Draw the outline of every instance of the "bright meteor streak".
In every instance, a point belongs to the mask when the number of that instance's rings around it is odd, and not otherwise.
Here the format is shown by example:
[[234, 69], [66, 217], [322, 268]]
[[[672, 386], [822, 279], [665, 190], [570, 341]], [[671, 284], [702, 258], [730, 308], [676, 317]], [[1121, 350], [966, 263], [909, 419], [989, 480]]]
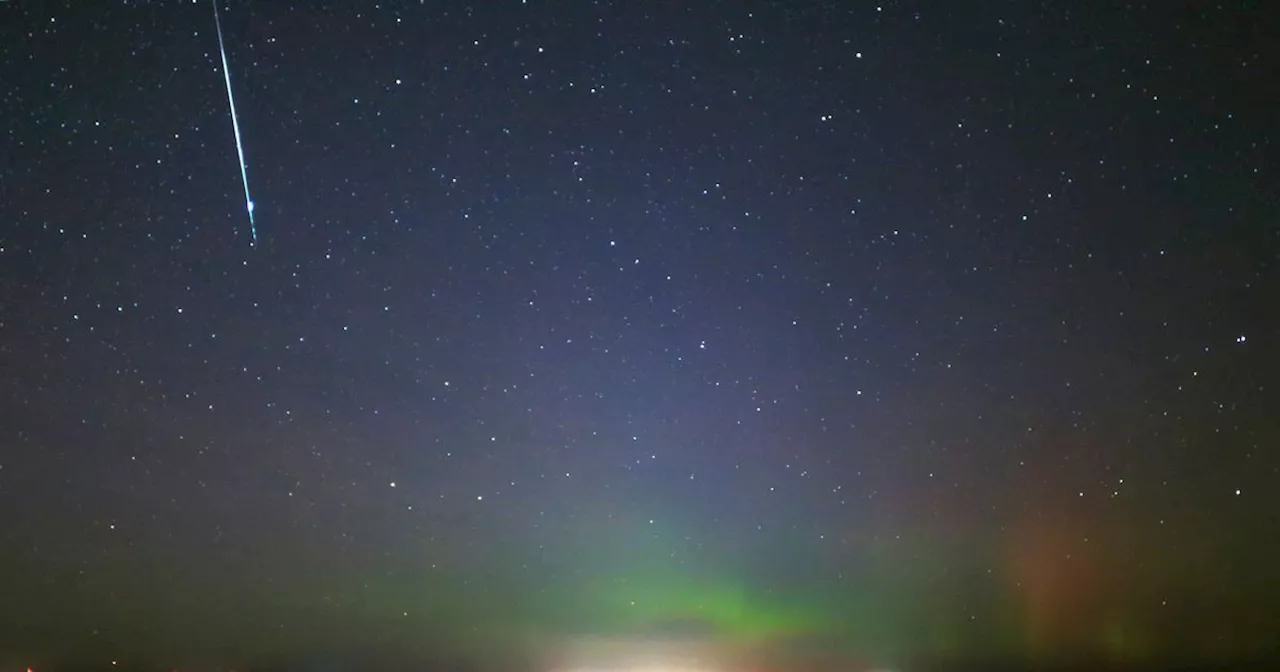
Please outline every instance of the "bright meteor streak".
[[217, 5], [219, 0], [213, 0], [213, 9], [222, 65], [233, 126], [234, 134], [245, 196], [247, 213], [250, 225], [251, 239], [251, 244], [256, 246], [257, 238], [254, 217], [254, 203], [251, 197], [247, 177], [247, 168], [234, 100], [229, 68]]

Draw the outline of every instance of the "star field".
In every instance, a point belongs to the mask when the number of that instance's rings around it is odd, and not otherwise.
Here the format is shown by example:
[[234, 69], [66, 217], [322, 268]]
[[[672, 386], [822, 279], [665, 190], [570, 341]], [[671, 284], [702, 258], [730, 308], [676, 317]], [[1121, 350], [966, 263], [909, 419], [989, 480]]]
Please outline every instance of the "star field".
[[971, 661], [1240, 662], [1274, 656], [1280, 613], [1279, 195], [1275, 144], [1279, 24], [1256, 3], [1096, 6], [1087, 3], [447, 2], [311, 5], [243, 0], [219, 5], [253, 202], [258, 244], [251, 236], [211, 7], [208, 3], [5, 3], [0, 15], [0, 546], [0, 626], [0, 662], [244, 663], [362, 655], [491, 666], [523, 664], [545, 643], [675, 628], [744, 647], [817, 639], [877, 665]]

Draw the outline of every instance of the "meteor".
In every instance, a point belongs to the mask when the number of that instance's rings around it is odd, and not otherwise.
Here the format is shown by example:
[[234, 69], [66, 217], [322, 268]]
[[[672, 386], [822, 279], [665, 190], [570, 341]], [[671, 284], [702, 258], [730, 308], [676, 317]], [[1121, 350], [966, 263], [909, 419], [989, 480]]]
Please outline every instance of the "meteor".
[[219, 0], [213, 0], [212, 4], [221, 58], [222, 66], [226, 87], [242, 181], [244, 189], [247, 214], [250, 226], [251, 240], [251, 245], [256, 246], [257, 241], [256, 226], [254, 219], [254, 203], [251, 196], [247, 176], [247, 168], [240, 129], [234, 101], [231, 79], [223, 35], [217, 5]]

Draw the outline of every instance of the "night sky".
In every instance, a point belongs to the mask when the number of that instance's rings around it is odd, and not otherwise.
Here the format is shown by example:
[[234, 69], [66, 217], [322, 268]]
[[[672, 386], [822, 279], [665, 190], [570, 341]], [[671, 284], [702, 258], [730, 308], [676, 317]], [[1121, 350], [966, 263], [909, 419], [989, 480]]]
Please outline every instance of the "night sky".
[[228, 2], [219, 8], [259, 241], [253, 245], [213, 14], [205, 2], [5, 2], [0, 16], [0, 661], [113, 660], [166, 664], [374, 655], [497, 666], [591, 637], [694, 637], [773, 651], [815, 647], [888, 666], [913, 661], [1254, 660], [1280, 651], [1280, 218], [1280, 20], [1261, 3], [525, 1], [351, 3]]

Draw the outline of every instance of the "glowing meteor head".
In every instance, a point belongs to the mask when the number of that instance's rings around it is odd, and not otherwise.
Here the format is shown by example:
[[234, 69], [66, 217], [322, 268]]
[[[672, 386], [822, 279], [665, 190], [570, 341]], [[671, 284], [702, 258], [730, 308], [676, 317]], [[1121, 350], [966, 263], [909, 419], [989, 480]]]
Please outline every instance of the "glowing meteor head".
[[254, 202], [251, 200], [247, 202], [247, 211], [251, 213], [254, 211]]

